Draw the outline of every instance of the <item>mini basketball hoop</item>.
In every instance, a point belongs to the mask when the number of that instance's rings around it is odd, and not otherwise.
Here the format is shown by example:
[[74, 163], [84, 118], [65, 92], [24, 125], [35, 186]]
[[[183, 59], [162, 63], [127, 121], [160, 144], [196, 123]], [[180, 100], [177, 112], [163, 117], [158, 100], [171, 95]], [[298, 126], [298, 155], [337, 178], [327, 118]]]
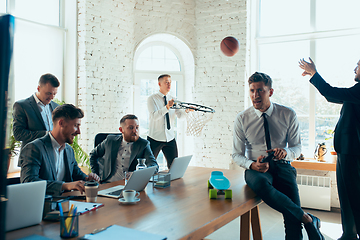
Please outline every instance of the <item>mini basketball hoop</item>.
[[200, 136], [202, 130], [206, 123], [210, 121], [213, 117], [215, 110], [209, 107], [197, 104], [189, 103], [182, 102], [175, 100], [172, 109], [191, 109], [195, 111], [191, 111], [186, 114], [186, 118], [187, 124], [186, 135], [191, 136]]

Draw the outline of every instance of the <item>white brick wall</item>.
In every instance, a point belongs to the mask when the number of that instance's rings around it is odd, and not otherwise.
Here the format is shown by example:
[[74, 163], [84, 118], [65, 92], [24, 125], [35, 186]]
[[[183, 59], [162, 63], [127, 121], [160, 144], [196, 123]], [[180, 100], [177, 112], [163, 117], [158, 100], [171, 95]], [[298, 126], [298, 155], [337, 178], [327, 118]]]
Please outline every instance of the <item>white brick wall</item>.
[[82, 123], [81, 144], [88, 153], [93, 147], [93, 139], [98, 132], [118, 132], [120, 118], [125, 114], [132, 112], [132, 88], [133, 76], [132, 72], [133, 60], [133, 52], [135, 47], [134, 34], [134, 16], [133, 11], [135, 2], [130, 0], [124, 1], [108, 1], [82, 0], [78, 2], [78, 40], [79, 44], [78, 49], [78, 104], [86, 113]]
[[[194, 102], [201, 103], [214, 108], [216, 112], [213, 119], [204, 128], [202, 137], [195, 138], [194, 160], [197, 165], [212, 167], [228, 168], [231, 157], [232, 145], [232, 131], [234, 118], [239, 111], [243, 110], [246, 50], [246, 1], [234, 2], [207, 0], [129, 0], [125, 1], [113, 0], [98, 1], [94, 0], [78, 0], [78, 35], [79, 39], [78, 58], [78, 95], [79, 105], [86, 113], [82, 123], [81, 143], [88, 152], [92, 149], [94, 136], [99, 132], [116, 132], [119, 125], [118, 121], [125, 114], [133, 111], [132, 98], [133, 71], [132, 66], [135, 47], [146, 37], [156, 33], [167, 33], [175, 35], [188, 44], [195, 57], [195, 84], [193, 92]], [[219, 49], [220, 41], [225, 37], [231, 35], [237, 37], [242, 45], [238, 54], [230, 58], [223, 55]]]
[[[196, 65], [196, 77], [194, 97], [195, 101], [213, 107], [216, 112], [212, 120], [206, 126], [203, 130], [203, 137], [195, 139], [195, 158], [199, 166], [229, 168], [232, 150], [232, 132], [234, 120], [238, 112], [244, 110], [244, 83], [246, 67], [245, 63], [246, 55], [246, 28], [247, 24], [246, 1], [214, 1], [198, 0], [196, 3], [196, 32], [197, 36]], [[234, 57], [226, 57], [220, 50], [220, 41], [227, 36], [235, 36], [241, 43], [239, 52]]]

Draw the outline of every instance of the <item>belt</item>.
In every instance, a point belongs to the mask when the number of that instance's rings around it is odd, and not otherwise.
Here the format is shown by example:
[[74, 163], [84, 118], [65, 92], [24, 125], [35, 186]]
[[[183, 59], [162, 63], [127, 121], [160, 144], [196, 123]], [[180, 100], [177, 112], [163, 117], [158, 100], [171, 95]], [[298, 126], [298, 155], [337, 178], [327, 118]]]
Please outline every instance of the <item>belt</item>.
[[290, 161], [284, 160], [276, 160], [278, 161], [274, 161], [274, 162], [282, 164], [290, 164]]

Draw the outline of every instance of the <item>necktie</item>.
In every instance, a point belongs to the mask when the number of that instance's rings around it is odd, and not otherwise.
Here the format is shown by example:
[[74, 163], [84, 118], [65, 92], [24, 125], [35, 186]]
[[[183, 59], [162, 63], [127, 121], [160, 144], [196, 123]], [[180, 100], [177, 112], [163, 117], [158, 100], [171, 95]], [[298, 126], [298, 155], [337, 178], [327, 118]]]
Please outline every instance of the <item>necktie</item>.
[[[165, 115], [165, 117], [167, 125], [167, 129], [169, 130], [171, 128], [170, 125], [169, 113], [167, 112]], [[165, 97], [164, 95], [164, 100], [166, 106], [167, 104], [166, 95]]]
[[266, 118], [266, 114], [264, 112], [262, 115], [264, 122], [265, 137], [267, 148], [267, 150], [271, 149], [271, 142], [270, 138], [269, 127], [268, 122]]

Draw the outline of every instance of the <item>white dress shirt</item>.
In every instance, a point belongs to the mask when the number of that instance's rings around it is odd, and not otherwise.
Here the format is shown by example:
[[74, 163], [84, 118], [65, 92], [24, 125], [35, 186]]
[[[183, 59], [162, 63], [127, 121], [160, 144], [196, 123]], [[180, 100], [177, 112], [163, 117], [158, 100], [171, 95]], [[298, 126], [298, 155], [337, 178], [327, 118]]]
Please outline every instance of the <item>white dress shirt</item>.
[[50, 104], [45, 105], [40, 101], [36, 95], [36, 93], [33, 94], [33, 95], [38, 106], [47, 131], [51, 131], [53, 128], [52, 118], [52, 114], [50, 108]]
[[[250, 107], [237, 115], [234, 123], [233, 144], [233, 150], [232, 159], [240, 166], [249, 169], [250, 166], [260, 155], [267, 156], [266, 149], [267, 151], [264, 127], [263, 123], [262, 112], [252, 107]], [[266, 119], [268, 120], [270, 136], [272, 148], [282, 148], [287, 151], [287, 155], [283, 160], [292, 161], [301, 154], [301, 141], [299, 125], [295, 111], [290, 108], [275, 103], [271, 103], [270, 107], [266, 112]]]
[[57, 181], [63, 181], [65, 176], [64, 154], [65, 144], [62, 146], [61, 146], [52, 135], [53, 134], [49, 133], [51, 140], [55, 156], [55, 161]]
[[130, 159], [133, 143], [134, 142], [128, 142], [123, 139], [123, 140], [117, 154], [116, 165], [116, 167], [115, 174], [107, 181], [112, 182], [124, 179], [125, 177], [125, 172], [128, 172], [129, 167], [130, 163]]
[[[164, 142], [168, 142], [174, 139], [175, 137], [174, 131], [175, 117], [181, 118], [185, 117], [185, 110], [173, 109], [169, 109], [169, 111], [165, 105], [164, 98], [165, 95], [160, 92], [154, 94], [149, 97], [147, 102], [149, 114], [149, 131], [148, 136], [154, 140]], [[169, 113], [170, 123], [171, 128], [167, 130], [167, 126], [165, 118], [165, 113]], [[167, 102], [174, 98], [170, 94], [166, 95]]]

